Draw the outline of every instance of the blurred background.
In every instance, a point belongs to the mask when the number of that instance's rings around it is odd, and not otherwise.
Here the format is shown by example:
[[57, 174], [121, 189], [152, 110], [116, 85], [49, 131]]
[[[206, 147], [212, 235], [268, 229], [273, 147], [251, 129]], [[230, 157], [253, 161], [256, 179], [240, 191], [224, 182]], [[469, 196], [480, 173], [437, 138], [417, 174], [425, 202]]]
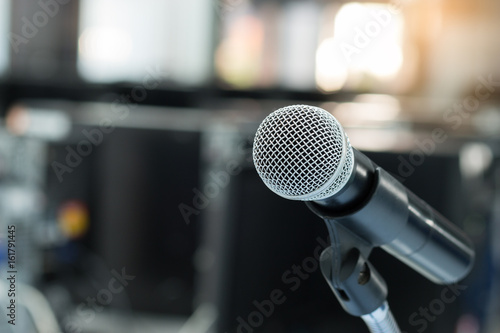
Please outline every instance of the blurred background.
[[[252, 138], [261, 120], [276, 108], [299, 103], [320, 106], [333, 114], [344, 127], [352, 143], [470, 235], [475, 244], [477, 258], [471, 276], [454, 287], [434, 285], [382, 251], [375, 251], [371, 259], [389, 285], [389, 302], [403, 332], [491, 333], [500, 331], [500, 272], [500, 181], [500, 2], [493, 0], [406, 0], [353, 2], [336, 0], [0, 0], [0, 123], [0, 202], [1, 332], [94, 333], [120, 332], [243, 333], [368, 332], [362, 321], [344, 312], [322, 277], [313, 254], [328, 245], [325, 224], [301, 203], [288, 201], [271, 193], [256, 175], [251, 158]], [[17, 326], [8, 324], [8, 311], [9, 236], [15, 239]], [[15, 237], [8, 231], [15, 225]]]

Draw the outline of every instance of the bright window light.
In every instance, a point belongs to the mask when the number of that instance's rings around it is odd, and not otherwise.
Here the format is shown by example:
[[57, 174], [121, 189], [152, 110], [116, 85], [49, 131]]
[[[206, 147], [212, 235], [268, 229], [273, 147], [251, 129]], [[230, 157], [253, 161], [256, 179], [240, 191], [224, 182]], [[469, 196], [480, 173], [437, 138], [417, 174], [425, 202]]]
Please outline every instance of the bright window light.
[[[9, 36], [10, 20], [10, 0], [0, 0], [0, 36]], [[9, 38], [2, 38], [0, 42], [0, 75], [4, 74], [7, 70], [9, 59], [9, 51], [11, 50], [9, 42]]]
[[337, 45], [334, 38], [328, 38], [321, 43], [317, 51], [316, 58], [316, 81], [318, 86], [325, 91], [333, 91], [340, 90], [344, 85], [347, 79], [349, 67], [345, 65], [342, 59], [338, 59], [337, 52]]
[[221, 42], [216, 51], [215, 58], [215, 63], [218, 73], [222, 79], [236, 88], [243, 89], [254, 86], [258, 80], [261, 55], [263, 50], [264, 34], [262, 22], [257, 18], [249, 14], [247, 15], [240, 15], [232, 20], [225, 39]]
[[185, 85], [199, 85], [206, 81], [210, 73], [211, 59], [210, 55], [212, 16], [212, 0], [141, 0], [86, 0], [80, 2], [80, 7], [78, 69], [80, 74], [84, 79], [95, 82], [142, 81], [149, 75], [164, 81], [176, 82]]
[[338, 11], [335, 18], [334, 30], [331, 36], [324, 39], [319, 45], [316, 55], [316, 83], [321, 90], [329, 92], [341, 89], [350, 81], [359, 82], [368, 77], [380, 81], [385, 81], [394, 78], [399, 72], [403, 63], [403, 54], [402, 50], [404, 25], [402, 14], [389, 5], [373, 3], [353, 3], [344, 4]]

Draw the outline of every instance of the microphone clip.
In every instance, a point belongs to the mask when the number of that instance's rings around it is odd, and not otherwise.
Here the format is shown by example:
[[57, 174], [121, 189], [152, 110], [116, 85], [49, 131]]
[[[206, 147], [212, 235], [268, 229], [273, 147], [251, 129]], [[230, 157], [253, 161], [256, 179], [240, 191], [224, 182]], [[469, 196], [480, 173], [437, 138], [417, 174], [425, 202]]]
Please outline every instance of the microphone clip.
[[386, 301], [388, 292], [386, 283], [380, 274], [368, 260], [369, 255], [373, 247], [340, 224], [330, 219], [327, 223], [331, 239], [331, 246], [325, 249], [320, 256], [320, 268], [325, 279], [345, 311], [354, 316], [358, 317], [372, 313], [383, 305]]

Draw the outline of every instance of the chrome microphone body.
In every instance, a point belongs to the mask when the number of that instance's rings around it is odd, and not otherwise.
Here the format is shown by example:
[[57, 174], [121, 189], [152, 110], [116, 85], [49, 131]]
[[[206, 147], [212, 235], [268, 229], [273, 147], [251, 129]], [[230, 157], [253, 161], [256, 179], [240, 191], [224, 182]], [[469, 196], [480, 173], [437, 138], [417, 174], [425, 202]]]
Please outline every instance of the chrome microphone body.
[[334, 220], [342, 224], [365, 241], [374, 246], [379, 246], [435, 283], [445, 284], [457, 282], [468, 274], [474, 261], [474, 250], [471, 242], [463, 232], [410, 191], [387, 172], [375, 164], [362, 153], [352, 148], [341, 126], [331, 114], [317, 107], [296, 105], [277, 110], [267, 117], [260, 126], [255, 137], [253, 152], [256, 169], [265, 184], [274, 192], [287, 199], [307, 201], [310, 209], [326, 220]]

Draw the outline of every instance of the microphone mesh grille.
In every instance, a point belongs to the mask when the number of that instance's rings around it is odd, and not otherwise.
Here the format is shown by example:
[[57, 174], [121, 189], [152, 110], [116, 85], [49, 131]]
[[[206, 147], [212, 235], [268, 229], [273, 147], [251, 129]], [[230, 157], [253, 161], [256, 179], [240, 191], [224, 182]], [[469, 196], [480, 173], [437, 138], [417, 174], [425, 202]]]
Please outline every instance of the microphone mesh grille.
[[290, 199], [310, 201], [326, 198], [341, 190], [351, 175], [353, 164], [353, 153], [348, 139], [341, 126], [333, 116], [325, 110], [315, 107], [303, 105], [294, 105], [277, 110], [264, 119], [258, 129], [254, 140], [253, 157], [256, 170], [263, 181], [272, 191], [281, 196]]

